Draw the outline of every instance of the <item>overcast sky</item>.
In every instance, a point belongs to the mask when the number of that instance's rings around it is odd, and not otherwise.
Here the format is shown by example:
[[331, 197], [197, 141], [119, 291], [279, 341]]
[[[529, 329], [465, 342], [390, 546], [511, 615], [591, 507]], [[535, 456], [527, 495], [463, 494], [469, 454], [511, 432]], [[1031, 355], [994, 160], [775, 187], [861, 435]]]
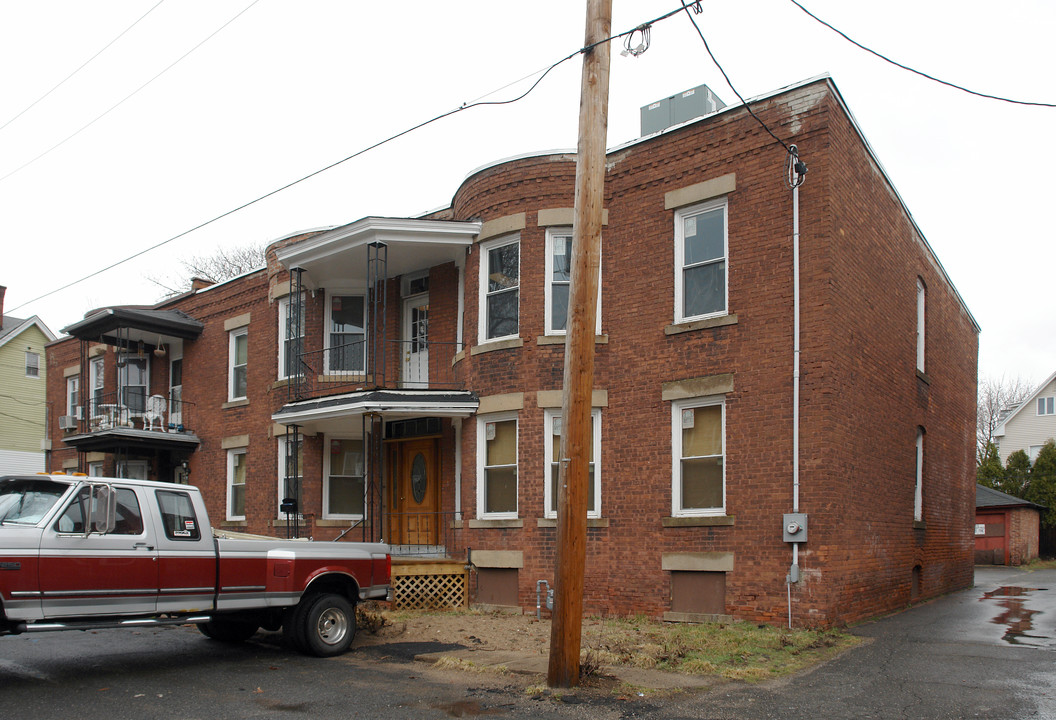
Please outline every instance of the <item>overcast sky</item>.
[[[297, 230], [342, 224], [370, 215], [413, 216], [448, 204], [461, 181], [478, 166], [525, 152], [576, 147], [580, 58], [557, 67], [521, 102], [457, 113], [47, 299], [19, 305], [199, 225], [422, 121], [487, 95], [490, 101], [516, 97], [531, 81], [509, 86], [581, 47], [586, 3], [566, 0], [347, 2], [316, 0], [0, 1], [0, 282], [7, 287], [6, 312], [22, 317], [37, 314], [56, 332], [99, 305], [155, 302], [162, 292], [145, 278], [169, 276], [180, 258], [278, 238]], [[1051, 208], [1056, 184], [1056, 109], [1019, 106], [973, 97], [887, 65], [821, 26], [787, 0], [704, 1], [696, 21], [740, 94], [750, 97], [829, 72], [881, 162], [981, 327], [980, 374], [1040, 381], [1056, 371], [1056, 321], [1051, 300], [1056, 252]], [[801, 0], [806, 7], [856, 40], [904, 64], [984, 93], [1056, 104], [1056, 3], [1046, 0], [851, 3], [837, 0]], [[650, 50], [635, 59], [612, 52], [608, 146], [638, 137], [640, 106], [704, 83], [729, 104], [737, 102], [684, 13], [654, 25]], [[679, 0], [614, 0], [613, 33], [625, 31], [678, 6]], [[136, 22], [135, 26], [47, 97], [39, 99]]]

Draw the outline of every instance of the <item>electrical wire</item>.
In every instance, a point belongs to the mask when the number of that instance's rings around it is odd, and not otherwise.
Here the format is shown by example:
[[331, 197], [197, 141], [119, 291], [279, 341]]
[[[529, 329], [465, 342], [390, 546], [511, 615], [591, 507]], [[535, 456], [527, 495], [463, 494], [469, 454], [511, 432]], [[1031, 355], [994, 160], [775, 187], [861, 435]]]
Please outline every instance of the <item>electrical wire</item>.
[[701, 30], [690, 12], [691, 6], [697, 15], [701, 12], [699, 2], [688, 4], [682, 0], [683, 8], [687, 16], [700, 37], [707, 52], [718, 69], [725, 79], [727, 84], [738, 98], [747, 111], [766, 132], [788, 152], [791, 153], [789, 146], [768, 127], [752, 110], [748, 103], [735, 87], [726, 72], [722, 67], [711, 50]]
[[[548, 66], [528, 89], [515, 98], [499, 101], [489, 101], [479, 100], [463, 103], [459, 106], [401, 131], [361, 149], [350, 155], [210, 219], [180, 233], [115, 262], [105, 267], [13, 307], [10, 311], [16, 311], [26, 306], [79, 284], [199, 230], [321, 174], [329, 170], [401, 137], [445, 118], [475, 107], [508, 105], [519, 101], [535, 90], [545, 77], [557, 67], [580, 54], [587, 53], [600, 44], [621, 38], [682, 12], [686, 4], [682, 1], [682, 6], [628, 30], [583, 47]], [[499, 91], [493, 91], [481, 97], [487, 97]], [[522, 80], [505, 85], [503, 89]]]
[[0, 126], [0, 132], [13, 122], [49, 96], [87, 66], [137, 25], [166, 0], [160, 0], [138, 19], [129, 26], [57, 84], [28, 106]]
[[902, 69], [951, 88], [979, 97], [1019, 105], [1055, 108], [1056, 104], [1043, 102], [1023, 101], [976, 91], [936, 77], [898, 62], [856, 41], [840, 30], [811, 12], [796, 0], [789, 0], [811, 18], [833, 31], [852, 44], [884, 61]]
[[123, 104], [170, 70], [223, 30], [261, 0], [253, 0], [250, 4], [201, 41], [131, 93], [73, 133], [40, 154], [8, 173], [0, 177], [0, 182], [4, 181], [49, 154], [93, 125], [98, 121]]

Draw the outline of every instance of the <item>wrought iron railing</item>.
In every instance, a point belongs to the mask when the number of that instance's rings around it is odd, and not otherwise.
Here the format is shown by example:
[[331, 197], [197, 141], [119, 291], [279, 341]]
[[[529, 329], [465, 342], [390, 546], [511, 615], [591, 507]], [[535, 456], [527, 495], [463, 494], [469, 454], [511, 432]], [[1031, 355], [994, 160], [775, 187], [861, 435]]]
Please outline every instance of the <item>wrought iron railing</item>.
[[418, 513], [385, 513], [385, 521], [387, 530], [386, 535], [393, 556], [400, 557], [447, 558], [461, 557], [459, 539], [460, 532], [459, 514], [452, 512], [420, 512]]
[[116, 391], [92, 393], [83, 399], [83, 403], [74, 409], [74, 416], [60, 416], [61, 429], [71, 432], [76, 431], [82, 433], [104, 431], [122, 428], [159, 432], [186, 432], [193, 426], [194, 404], [183, 400], [177, 395], [146, 394], [146, 388], [139, 386], [126, 386]]
[[290, 383], [290, 400], [302, 400], [358, 390], [410, 388], [425, 389], [462, 389], [462, 383], [456, 376], [452, 363], [455, 354], [462, 349], [462, 344], [451, 342], [384, 340], [375, 348], [365, 338], [317, 350], [303, 352], [291, 370], [298, 375]]

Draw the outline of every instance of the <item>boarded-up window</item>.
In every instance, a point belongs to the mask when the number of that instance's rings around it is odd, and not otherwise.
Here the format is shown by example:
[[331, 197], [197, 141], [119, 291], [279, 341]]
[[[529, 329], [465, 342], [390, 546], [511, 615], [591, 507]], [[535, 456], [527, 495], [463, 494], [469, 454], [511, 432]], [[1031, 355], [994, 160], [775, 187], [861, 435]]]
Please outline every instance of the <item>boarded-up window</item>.
[[671, 612], [701, 614], [725, 614], [726, 573], [709, 571], [671, 571]]
[[476, 602], [482, 604], [493, 605], [518, 606], [518, 569], [477, 568], [477, 587]]

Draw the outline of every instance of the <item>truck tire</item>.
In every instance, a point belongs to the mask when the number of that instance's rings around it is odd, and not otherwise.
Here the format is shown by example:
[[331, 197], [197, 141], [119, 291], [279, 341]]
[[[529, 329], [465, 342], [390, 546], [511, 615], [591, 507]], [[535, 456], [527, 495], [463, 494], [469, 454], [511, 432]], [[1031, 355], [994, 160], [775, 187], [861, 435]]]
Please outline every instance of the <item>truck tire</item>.
[[293, 616], [293, 626], [289, 635], [301, 651], [319, 657], [329, 657], [339, 655], [347, 651], [353, 641], [356, 630], [356, 618], [354, 606], [349, 600], [339, 594], [327, 593], [303, 599]]
[[199, 631], [207, 637], [214, 640], [233, 643], [246, 641], [256, 633], [259, 627], [257, 623], [249, 620], [229, 618], [213, 618], [215, 619], [197, 625]]

